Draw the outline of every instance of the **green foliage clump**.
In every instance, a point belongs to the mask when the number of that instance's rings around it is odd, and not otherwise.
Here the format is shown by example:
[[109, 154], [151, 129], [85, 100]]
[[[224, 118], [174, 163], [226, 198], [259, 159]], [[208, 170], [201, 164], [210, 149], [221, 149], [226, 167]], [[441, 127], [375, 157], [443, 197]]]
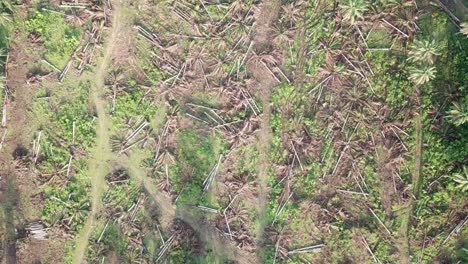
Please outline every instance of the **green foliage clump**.
[[147, 120], [152, 120], [157, 111], [156, 107], [152, 105], [150, 100], [142, 100], [144, 95], [142, 90], [137, 86], [133, 86], [129, 92], [122, 95], [117, 96], [116, 99], [114, 112], [112, 114], [112, 119], [116, 128], [120, 128], [124, 126], [127, 120], [132, 117], [136, 117], [140, 116]]
[[60, 68], [64, 66], [66, 62], [77, 47], [80, 40], [81, 32], [78, 28], [68, 25], [63, 16], [48, 12], [39, 12], [37, 11], [28, 18], [25, 25], [28, 32], [40, 35], [47, 51], [46, 57], [55, 65]]
[[295, 133], [295, 131], [302, 131], [305, 124], [309, 124], [313, 122], [308, 115], [307, 100], [303, 92], [293, 85], [287, 84], [283, 84], [275, 90], [271, 97], [272, 111], [270, 122], [270, 124], [272, 131], [272, 159], [283, 162], [286, 155], [285, 149], [280, 148], [283, 143], [281, 137], [282, 133]]
[[411, 82], [408, 81], [404, 67], [400, 64], [401, 62], [394, 56], [388, 53], [381, 52], [367, 53], [366, 55], [372, 63], [374, 74], [372, 80], [373, 84], [372, 85], [375, 93], [385, 99], [386, 103], [394, 109], [402, 109], [408, 102], [407, 98], [412, 94], [413, 90]]
[[343, 15], [343, 19], [350, 22], [350, 24], [355, 24], [357, 19], [363, 19], [363, 16], [365, 12], [369, 9], [369, 3], [365, 0], [346, 0], [341, 2], [339, 6], [341, 11]]
[[82, 227], [91, 207], [88, 192], [90, 188], [90, 179], [83, 173], [84, 169], [84, 163], [81, 162], [77, 164], [81, 172], [71, 177], [67, 185], [63, 187], [53, 186], [48, 186], [45, 190], [45, 203], [42, 214], [44, 218], [49, 224], [54, 225], [60, 223], [66, 226], [71, 230], [75, 232], [79, 231]]
[[451, 122], [456, 126], [462, 126], [463, 124], [468, 123], [468, 96], [466, 96], [461, 103], [455, 102], [453, 102], [453, 106], [452, 107], [448, 113], [449, 113], [448, 117], [449, 117]]
[[167, 263], [172, 264], [186, 263], [187, 264], [195, 264], [218, 263], [226, 263], [224, 259], [217, 259], [213, 253], [209, 252], [204, 255], [196, 255], [190, 247], [190, 245], [181, 245], [171, 250], [167, 258]]
[[[38, 165], [47, 171], [51, 171], [56, 165], [68, 163], [69, 158], [71, 153], [69, 148], [73, 142], [73, 123], [75, 123], [75, 146], [86, 150], [90, 149], [93, 145], [96, 133], [94, 119], [94, 112], [89, 108], [88, 99], [88, 95], [89, 91], [87, 85], [80, 83], [78, 89], [69, 92], [72, 96], [61, 97], [57, 95], [53, 94], [53, 100], [39, 100], [34, 103], [33, 108], [34, 115], [37, 117], [39, 128], [43, 130], [40, 140], [41, 148], [40, 154], [45, 158]], [[38, 134], [35, 139], [38, 140]]]
[[[104, 247], [101, 254], [105, 254], [110, 252], [114, 252], [118, 255], [120, 260], [126, 259], [126, 255], [129, 242], [127, 237], [121, 230], [118, 224], [110, 222], [108, 225], [103, 234], [100, 242]], [[97, 240], [101, 234], [102, 231], [94, 234], [96, 235], [95, 239]]]
[[138, 195], [141, 191], [141, 187], [134, 182], [135, 181], [131, 181], [125, 184], [113, 184], [104, 198], [104, 203], [118, 212], [127, 212], [131, 207], [131, 206], [135, 204], [138, 198]]
[[170, 169], [170, 175], [173, 185], [174, 191], [181, 192], [178, 202], [180, 204], [198, 204], [202, 199], [202, 183], [208, 175], [211, 169], [216, 163], [225, 146], [221, 138], [214, 132], [207, 135], [200, 134], [193, 130], [186, 129], [181, 131], [178, 140], [178, 147], [176, 155], [177, 164]]

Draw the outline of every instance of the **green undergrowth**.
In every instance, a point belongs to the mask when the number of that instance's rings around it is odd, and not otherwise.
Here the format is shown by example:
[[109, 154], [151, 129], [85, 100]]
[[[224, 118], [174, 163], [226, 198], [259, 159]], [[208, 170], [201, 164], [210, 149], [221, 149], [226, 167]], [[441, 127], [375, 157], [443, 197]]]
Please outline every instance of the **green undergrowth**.
[[[121, 174], [119, 179], [110, 179], [111, 175], [106, 176], [110, 186], [102, 198], [106, 214], [101, 215], [98, 224], [89, 240], [89, 247], [86, 253], [88, 260], [92, 262], [99, 262], [111, 258], [115, 258], [121, 263], [131, 263], [142, 251], [142, 247], [149, 243], [145, 228], [147, 217], [151, 210], [144, 202], [143, 207], [139, 208], [132, 220], [131, 213], [137, 204], [139, 197], [144, 191], [141, 186], [129, 177], [128, 173], [123, 169], [112, 172]], [[141, 232], [143, 235], [145, 245], [137, 245], [130, 243], [129, 239]], [[145, 256], [149, 261], [151, 258], [150, 253], [154, 253], [149, 246], [148, 250], [144, 250]], [[139, 227], [130, 234], [126, 232], [131, 229], [132, 223]]]
[[[435, 65], [437, 72], [435, 79], [424, 86], [422, 98], [423, 138], [424, 144], [421, 189], [414, 213], [416, 218], [416, 223], [410, 227], [410, 237], [420, 240], [427, 236], [433, 237], [432, 242], [426, 245], [423, 256], [418, 252], [412, 252], [420, 257], [423, 263], [429, 263], [435, 260], [449, 263], [464, 262], [468, 261], [468, 255], [466, 251], [467, 241], [463, 236], [463, 231], [452, 239], [445, 241], [452, 229], [463, 220], [464, 215], [459, 215], [463, 210], [466, 194], [454, 179], [458, 175], [462, 175], [468, 152], [466, 148], [468, 132], [468, 123], [456, 123], [449, 113], [456, 103], [463, 103], [466, 97], [468, 81], [467, 67], [468, 63], [468, 38], [458, 33], [458, 29], [453, 26], [447, 15], [441, 12], [435, 12], [429, 16], [423, 19], [420, 24], [425, 36], [436, 40], [440, 48], [440, 52]], [[437, 111], [441, 116], [428, 115], [433, 111]]]
[[[40, 170], [51, 171], [55, 167], [60, 165], [63, 166], [68, 162], [70, 156], [75, 151], [69, 147], [75, 148], [76, 152], [87, 152], [93, 145], [96, 134], [95, 127], [95, 113], [93, 108], [91, 108], [88, 100], [89, 88], [89, 84], [81, 82], [74, 87], [70, 87], [66, 86], [64, 90], [57, 92], [44, 85], [42, 90], [39, 92], [36, 100], [33, 105], [33, 114], [38, 122], [37, 127], [42, 130], [41, 139], [38, 138], [39, 132], [36, 135], [36, 139], [40, 140], [41, 148], [41, 152], [43, 161], [39, 163]], [[73, 123], [75, 125], [74, 144], [73, 143]]]
[[48, 186], [44, 189], [45, 203], [42, 214], [49, 225], [54, 225], [61, 224], [68, 230], [72, 232], [78, 232], [82, 227], [90, 209], [90, 203], [88, 193], [90, 189], [90, 179], [89, 175], [86, 175], [86, 165], [85, 161], [81, 160], [76, 162], [74, 166], [77, 168], [78, 172], [70, 178], [66, 184], [62, 186]]
[[[85, 82], [77, 82], [71, 80], [65, 82], [62, 87], [53, 83], [44, 82], [36, 94], [36, 98], [32, 106], [32, 115], [36, 123], [33, 125], [39, 129], [34, 134], [34, 141], [37, 149], [39, 143], [39, 154], [36, 167], [41, 174], [48, 175], [42, 179], [48, 181], [43, 190], [45, 197], [45, 203], [42, 213], [44, 220], [51, 225], [58, 225], [74, 234], [82, 228], [90, 209], [89, 193], [90, 187], [90, 175], [87, 175], [87, 152], [93, 147], [95, 136], [95, 114], [88, 101], [89, 91], [89, 84]], [[76, 128], [73, 134], [73, 127]]]
[[38, 35], [43, 44], [46, 49], [46, 52], [43, 57], [55, 66], [60, 69], [64, 68], [70, 57], [78, 46], [82, 33], [82, 29], [69, 24], [62, 15], [44, 11], [35, 11], [29, 15], [24, 25], [27, 32]]
[[192, 245], [186, 245], [182, 244], [172, 249], [170, 253], [167, 257], [167, 263], [174, 264], [182, 263], [193, 264], [219, 263], [226, 263], [227, 259], [219, 259], [215, 254], [211, 252], [202, 255], [198, 255], [189, 247]]
[[182, 130], [179, 135], [177, 140], [178, 148], [176, 152], [176, 164], [169, 168], [170, 179], [173, 186], [173, 190], [180, 194], [177, 204], [182, 205], [186, 204], [195, 205], [208, 203], [203, 193], [203, 182], [217, 162], [220, 155], [225, 152], [226, 146], [221, 136], [215, 132], [202, 132], [192, 128]]
[[[132, 81], [129, 81], [128, 88], [124, 93], [116, 96], [115, 101], [115, 105], [113, 111], [111, 111], [111, 118], [115, 129], [119, 130], [126, 127], [127, 122], [132, 119], [135, 121], [138, 117], [143, 119], [151, 122], [154, 118], [156, 114], [158, 109], [156, 105], [152, 102], [150, 98], [145, 98], [144, 92], [137, 84]], [[108, 107], [112, 107], [111, 105]]]

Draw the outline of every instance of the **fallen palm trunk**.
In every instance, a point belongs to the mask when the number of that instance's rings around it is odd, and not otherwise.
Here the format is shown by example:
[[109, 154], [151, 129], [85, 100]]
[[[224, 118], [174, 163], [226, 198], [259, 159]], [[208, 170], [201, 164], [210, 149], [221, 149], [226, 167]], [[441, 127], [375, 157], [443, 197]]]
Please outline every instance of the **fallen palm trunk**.
[[288, 254], [298, 254], [314, 252], [313, 253], [320, 251], [324, 244], [317, 244], [319, 245], [315, 245], [302, 248], [297, 249], [290, 251], [288, 251]]
[[278, 207], [275, 213], [275, 216], [273, 222], [274, 224], [277, 218], [281, 213], [288, 202], [290, 198], [291, 198], [294, 193], [292, 191], [291, 193], [283, 204]]
[[5, 91], [5, 95], [3, 105], [2, 116], [2, 120], [1, 124], [4, 129], [7, 125], [7, 102], [8, 95]]
[[46, 59], [44, 58], [43, 57], [41, 61], [48, 65], [49, 66], [56, 71], [60, 73], [61, 73], [61, 70], [59, 69], [54, 65]]
[[381, 220], [369, 206], [368, 208], [372, 214], [378, 221], [386, 231], [389, 235], [393, 234], [391, 232], [385, 225]]
[[33, 146], [34, 144], [33, 149], [33, 154], [34, 164], [38, 163], [37, 162], [38, 156], [39, 158], [40, 145], [40, 141], [42, 133], [42, 131], [39, 131], [38, 137], [35, 145], [34, 143]]
[[85, 9], [91, 6], [91, 3], [87, 3], [69, 2], [64, 2], [60, 5], [58, 6], [61, 8], [74, 8]]
[[371, 255], [373, 258], [375, 263], [381, 264], [381, 262], [375, 255], [372, 251], [365, 238], [361, 236], [362, 242], [367, 250]]
[[63, 82], [63, 80], [68, 72], [71, 66], [72, 62], [71, 58], [68, 63], [66, 65], [64, 69], [59, 76], [58, 80], [60, 81], [58, 82]]
[[5, 129], [1, 139], [0, 142], [0, 151], [2, 150], [4, 141], [7, 133], [7, 129]]
[[214, 177], [215, 177], [220, 164], [221, 163], [222, 155], [220, 155], [217, 163], [212, 169], [210, 173], [206, 179], [205, 179], [203, 183], [204, 189], [203, 189], [205, 193], [208, 189], [209, 189], [213, 181]]
[[127, 145], [130, 141], [142, 131], [145, 127], [149, 125], [149, 124], [150, 123], [145, 120], [144, 122], [128, 136], [127, 137], [124, 141], [123, 146]]
[[453, 235], [458, 233], [464, 226], [468, 221], [468, 216], [466, 216], [463, 221], [460, 222], [451, 232], [446, 238], [443, 242], [442, 244], [445, 244]]
[[215, 209], [203, 206], [197, 206], [197, 208], [201, 210], [206, 212], [213, 213], [217, 214], [219, 211]]
[[66, 176], [68, 180], [70, 174], [71, 168], [72, 163], [73, 155], [70, 155], [69, 161], [67, 167], [67, 174]]
[[175, 234], [172, 234], [170, 238], [162, 245], [161, 249], [158, 254], [155, 262], [158, 263], [160, 259], [164, 256], [174, 241], [175, 239]]

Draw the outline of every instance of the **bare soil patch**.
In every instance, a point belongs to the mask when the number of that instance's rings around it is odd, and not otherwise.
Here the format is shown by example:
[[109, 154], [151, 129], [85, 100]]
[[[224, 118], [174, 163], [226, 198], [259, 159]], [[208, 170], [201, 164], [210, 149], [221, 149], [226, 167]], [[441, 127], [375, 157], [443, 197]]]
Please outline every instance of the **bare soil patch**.
[[[31, 67], [38, 59], [27, 52], [33, 44], [23, 40], [19, 33], [12, 33], [12, 42], [9, 51], [9, 59], [6, 67], [7, 85], [8, 92], [7, 97], [7, 126], [0, 129], [1, 136], [6, 132], [0, 155], [0, 176], [0, 185], [2, 189], [0, 193], [7, 192], [0, 196], [0, 202], [7, 217], [4, 228], [6, 232], [5, 243], [7, 254], [5, 255], [7, 263], [14, 263], [24, 258], [28, 258], [34, 252], [40, 252], [38, 241], [27, 240], [20, 243], [18, 247], [28, 247], [27, 251], [17, 250], [16, 238], [13, 231], [16, 225], [40, 216], [40, 210], [43, 202], [35, 196], [38, 185], [34, 182], [35, 174], [29, 167], [28, 162], [22, 159], [27, 153], [32, 140], [31, 136], [35, 128], [34, 124], [29, 115], [29, 111], [35, 92], [35, 85], [29, 82], [29, 71]], [[61, 255], [57, 251], [57, 256]]]

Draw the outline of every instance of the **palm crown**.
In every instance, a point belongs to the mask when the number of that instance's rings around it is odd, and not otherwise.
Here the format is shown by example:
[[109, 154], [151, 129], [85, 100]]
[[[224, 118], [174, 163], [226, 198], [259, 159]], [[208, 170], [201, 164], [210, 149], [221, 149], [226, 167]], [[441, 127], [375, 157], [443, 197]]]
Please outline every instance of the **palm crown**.
[[410, 74], [409, 79], [415, 83], [417, 85], [422, 85], [428, 82], [435, 77], [436, 71], [437, 70], [433, 67], [427, 66], [423, 66], [419, 67], [414, 67], [410, 68]]
[[339, 5], [343, 15], [343, 19], [349, 21], [351, 24], [355, 24], [357, 18], [363, 19], [363, 15], [368, 9], [369, 5], [367, 1], [365, 0], [346, 0], [345, 2]]
[[461, 104], [457, 102], [454, 102], [452, 108], [448, 113], [449, 113], [448, 117], [451, 119], [452, 123], [456, 126], [460, 126], [468, 122], [468, 100], [463, 101]]
[[415, 44], [409, 52], [409, 56], [411, 56], [407, 59], [412, 62], [419, 62], [428, 63], [432, 65], [433, 64], [436, 57], [436, 56], [440, 55], [439, 51], [439, 47], [437, 43], [434, 41], [423, 40], [421, 41], [416, 41]]

